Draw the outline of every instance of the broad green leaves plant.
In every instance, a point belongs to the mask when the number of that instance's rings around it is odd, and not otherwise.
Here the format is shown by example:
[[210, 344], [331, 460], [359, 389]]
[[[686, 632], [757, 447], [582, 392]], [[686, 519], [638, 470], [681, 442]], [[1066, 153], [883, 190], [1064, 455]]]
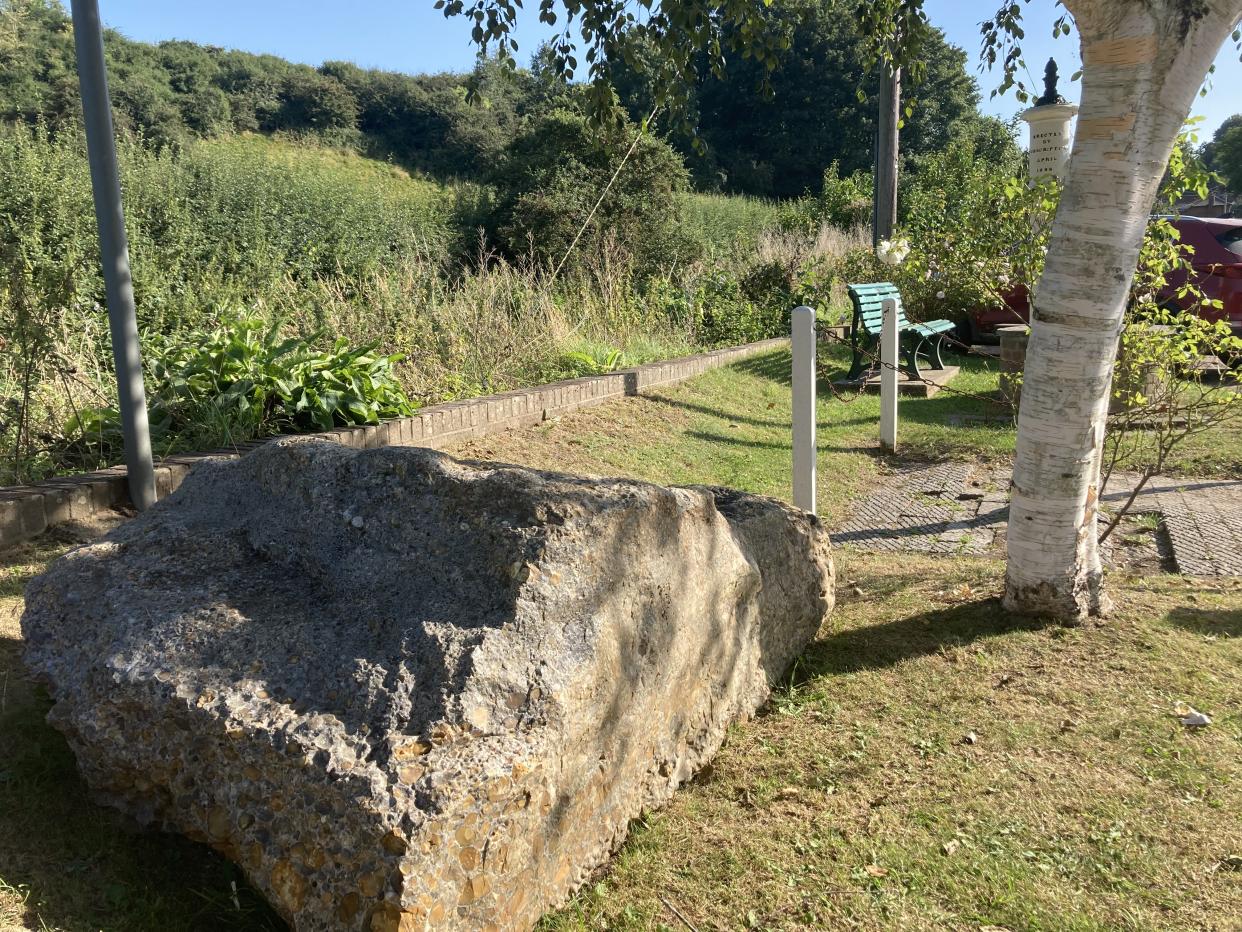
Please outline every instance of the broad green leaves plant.
[[165, 353], [157, 354], [152, 366], [156, 378], [155, 405], [176, 418], [179, 406], [207, 403], [223, 410], [235, 405], [241, 422], [254, 422], [258, 431], [330, 429], [335, 426], [378, 423], [381, 418], [408, 415], [414, 410], [392, 375], [393, 366], [402, 357], [377, 355], [371, 345], [351, 349], [344, 338], [338, 338], [326, 352], [312, 348], [318, 337], [281, 339], [281, 322], [269, 324], [258, 318], [242, 318], [225, 324], [202, 338], [181, 338], [168, 345]]
[[622, 350], [606, 346], [595, 346], [591, 345], [579, 350], [570, 351], [562, 354], [560, 358], [560, 365], [574, 377], [601, 375], [614, 372], [627, 365]]
[[[340, 426], [374, 424], [385, 418], [410, 415], [415, 409], [396, 381], [392, 369], [401, 356], [376, 354], [372, 345], [352, 348], [340, 337], [326, 350], [316, 349], [317, 336], [282, 338], [280, 322], [270, 323], [251, 316], [228, 321], [209, 333], [180, 336], [148, 348], [150, 407], [153, 437], [166, 445], [214, 445], [282, 432], [325, 430]], [[116, 411], [92, 408], [73, 416], [64, 433], [85, 443], [108, 447], [120, 442]]]

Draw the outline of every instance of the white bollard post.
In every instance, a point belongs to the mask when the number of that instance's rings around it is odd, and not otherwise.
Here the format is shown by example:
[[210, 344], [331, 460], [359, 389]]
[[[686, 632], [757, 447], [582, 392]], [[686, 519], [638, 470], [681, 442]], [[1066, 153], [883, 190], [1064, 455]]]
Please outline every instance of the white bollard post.
[[810, 307], [800, 306], [792, 312], [792, 394], [793, 416], [793, 497], [795, 505], [805, 511], [816, 513], [816, 342], [815, 312]]
[[882, 301], [882, 328], [880, 344], [881, 376], [880, 440], [882, 448], [892, 451], [896, 451], [897, 435], [898, 372], [898, 346], [897, 307], [896, 301], [890, 298]]

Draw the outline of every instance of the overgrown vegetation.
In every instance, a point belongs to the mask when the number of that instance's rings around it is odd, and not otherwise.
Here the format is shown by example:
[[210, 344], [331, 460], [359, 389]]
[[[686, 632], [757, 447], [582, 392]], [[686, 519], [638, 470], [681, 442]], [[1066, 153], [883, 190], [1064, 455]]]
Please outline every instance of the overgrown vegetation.
[[[272, 431], [353, 423], [430, 403], [783, 334], [791, 307], [810, 303], [831, 323], [846, 319], [845, 282], [894, 279], [913, 318], [957, 317], [1037, 278], [1046, 229], [1031, 220], [1051, 211], [1055, 192], [1027, 186], [1013, 127], [973, 116], [975, 91], [960, 53], [929, 32], [934, 61], [906, 130], [900, 221], [915, 250], [899, 268], [879, 264], [869, 246], [870, 176], [860, 168], [870, 156], [829, 130], [868, 125], [852, 12], [830, 3], [809, 13], [808, 28], [790, 34], [791, 13], [776, 7], [764, 15], [777, 53], [794, 70], [769, 76], [779, 83], [809, 81], [817, 96], [813, 106], [782, 86], [770, 100], [752, 63], [706, 79], [693, 92], [711, 155], [702, 156], [677, 124], [645, 133], [632, 121], [596, 130], [586, 120], [588, 90], [559, 81], [550, 49], [521, 70], [482, 61], [471, 75], [402, 76], [332, 62], [318, 69], [181, 42], [146, 45], [108, 34], [132, 261], [158, 453], [239, 442]], [[114, 391], [88, 175], [76, 109], [71, 33], [63, 10], [51, 0], [0, 0], [0, 440], [0, 483], [23, 482], [116, 461]], [[334, 358], [349, 374], [349, 392], [319, 385], [289, 393], [291, 356], [248, 355], [243, 378], [180, 378], [188, 349], [230, 341], [240, 328], [298, 342], [300, 358]], [[643, 120], [651, 90], [617, 73], [623, 104]], [[383, 365], [383, 379], [358, 378], [347, 357]], [[814, 127], [786, 119], [789, 108], [820, 115]], [[745, 120], [726, 117], [724, 101], [744, 101]]]
[[[105, 42], [118, 124], [160, 146], [235, 132], [311, 134], [440, 178], [486, 179], [508, 141], [527, 121], [580, 101], [589, 89], [567, 85], [558, 75], [553, 47], [541, 48], [526, 68], [511, 70], [489, 58], [467, 74], [409, 75], [366, 69], [339, 60], [314, 68], [280, 59], [182, 41], [142, 44], [109, 30]], [[784, 50], [774, 95], [762, 86], [764, 70], [737, 54], [725, 74], [698, 87], [695, 107], [712, 155], [693, 161], [700, 188], [766, 196], [798, 196], [816, 184], [823, 167], [837, 159], [850, 171], [869, 163], [875, 103], [862, 66], [853, 6], [843, 1], [800, 3], [808, 8], [795, 13], [790, 3], [763, 8], [759, 27], [767, 44]], [[56, 0], [0, 0], [0, 121], [43, 122], [57, 129], [79, 120], [72, 36], [66, 12]], [[931, 30], [925, 42], [930, 68], [919, 94], [923, 105], [909, 122], [904, 146], [911, 155], [933, 151], [976, 117], [977, 88], [966, 68], [965, 54]], [[648, 90], [617, 59], [610, 63], [624, 103], [637, 122], [651, 113]], [[679, 152], [695, 156], [688, 137], [674, 136]], [[856, 97], [861, 85], [870, 97]]]
[[[159, 452], [236, 442], [297, 424], [323, 425], [324, 418], [269, 416], [272, 396], [256, 387], [288, 378], [277, 364], [248, 380], [246, 404], [169, 394], [203, 387], [166, 377], [177, 365], [171, 347], [202, 346], [239, 318], [280, 325], [280, 339], [302, 339], [308, 351], [331, 352], [337, 338], [393, 359], [392, 376], [412, 406], [581, 373], [583, 348], [602, 347], [631, 363], [783, 333], [790, 308], [803, 300], [834, 301], [848, 257], [867, 253], [864, 237], [819, 226], [813, 219], [817, 197], [784, 204], [691, 193], [677, 156], [665, 144], [622, 127], [611, 140], [590, 137], [580, 114], [559, 110], [513, 140], [495, 184], [443, 183], [410, 176], [400, 168], [311, 142], [246, 135], [194, 141], [161, 150], [124, 136], [120, 148], [135, 288]], [[4, 396], [0, 480], [11, 483], [108, 463], [118, 456], [105, 413], [116, 405], [84, 143], [73, 130], [10, 126], [0, 134], [0, 333], [0, 389]], [[637, 137], [634, 154], [605, 198], [599, 200], [619, 159]], [[346, 406], [329, 405], [336, 424], [354, 421]]]
[[[744, 60], [694, 90], [712, 154], [707, 162], [671, 116], [647, 124], [649, 88], [617, 71], [622, 103], [635, 117], [601, 129], [587, 126], [591, 88], [564, 83], [550, 47], [522, 69], [484, 58], [470, 74], [403, 76], [332, 61], [318, 68], [185, 42], [139, 43], [109, 31], [106, 38], [137, 302], [158, 453], [238, 442], [274, 430], [348, 423], [417, 405], [784, 333], [790, 308], [806, 301], [840, 317], [844, 282], [875, 271], [860, 226], [868, 221], [870, 181], [856, 170], [867, 160], [870, 112], [851, 9], [835, 3], [816, 6], [813, 29], [800, 30], [783, 54], [815, 88], [815, 108], [784, 92], [770, 98], [758, 72]], [[77, 95], [71, 24], [57, 0], [0, 0], [0, 462], [0, 483], [14, 483], [116, 461], [111, 359]], [[250, 353], [238, 378], [181, 378], [187, 349], [231, 341], [241, 326], [299, 343], [301, 353], [383, 358], [393, 385], [352, 384], [349, 396], [286, 393], [289, 357]], [[974, 116], [977, 93], [962, 54], [928, 32], [935, 62], [905, 136], [912, 167], [950, 132], [996, 134], [995, 123]], [[786, 43], [794, 19], [775, 7], [761, 21], [774, 48]], [[724, 112], [724, 101], [746, 101], [743, 122]]]
[[689, 184], [682, 160], [669, 146], [625, 121], [614, 127], [599, 129], [589, 126], [584, 115], [560, 109], [530, 122], [506, 148], [506, 157], [492, 177], [496, 195], [491, 221], [497, 242], [509, 257], [525, 257], [555, 274], [580, 249], [582, 254], [600, 255], [612, 249], [639, 279], [666, 273], [697, 259], [703, 245], [683, 229], [682, 215]]

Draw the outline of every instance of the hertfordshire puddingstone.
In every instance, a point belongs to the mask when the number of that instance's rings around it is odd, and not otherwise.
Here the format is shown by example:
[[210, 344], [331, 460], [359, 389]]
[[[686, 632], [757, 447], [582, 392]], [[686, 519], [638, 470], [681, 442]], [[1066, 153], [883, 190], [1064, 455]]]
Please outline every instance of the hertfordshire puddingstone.
[[718, 750], [728, 724], [755, 711], [833, 606], [833, 572], [827, 534], [814, 518], [772, 500], [710, 488], [670, 488], [463, 462], [422, 449], [354, 450], [322, 442], [288, 441], [268, 445], [240, 461], [201, 465], [174, 496], [99, 541], [67, 554], [30, 586], [23, 626], [29, 667], [47, 683], [55, 703], [48, 718], [67, 735], [86, 780], [100, 798], [140, 819], [205, 841], [238, 863], [297, 930], [464, 928], [525, 929], [564, 898], [623, 841], [630, 819], [662, 802]]

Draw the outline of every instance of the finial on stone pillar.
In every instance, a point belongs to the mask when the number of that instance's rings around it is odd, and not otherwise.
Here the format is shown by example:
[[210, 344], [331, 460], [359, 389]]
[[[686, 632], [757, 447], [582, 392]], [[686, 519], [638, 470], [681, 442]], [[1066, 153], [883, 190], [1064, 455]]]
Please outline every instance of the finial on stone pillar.
[[1043, 95], [1034, 102], [1034, 106], [1044, 106], [1066, 102], [1064, 98], [1060, 96], [1057, 90], [1058, 69], [1054, 59], [1050, 58], [1045, 68], [1044, 79], [1045, 84]]
[[1045, 69], [1045, 83], [1044, 94], [1019, 116], [1030, 125], [1030, 145], [1028, 151], [1028, 164], [1031, 181], [1047, 176], [1063, 177], [1071, 145], [1070, 122], [1077, 113], [1078, 107], [1066, 101], [1057, 91], [1058, 70], [1054, 59], [1049, 59]]

